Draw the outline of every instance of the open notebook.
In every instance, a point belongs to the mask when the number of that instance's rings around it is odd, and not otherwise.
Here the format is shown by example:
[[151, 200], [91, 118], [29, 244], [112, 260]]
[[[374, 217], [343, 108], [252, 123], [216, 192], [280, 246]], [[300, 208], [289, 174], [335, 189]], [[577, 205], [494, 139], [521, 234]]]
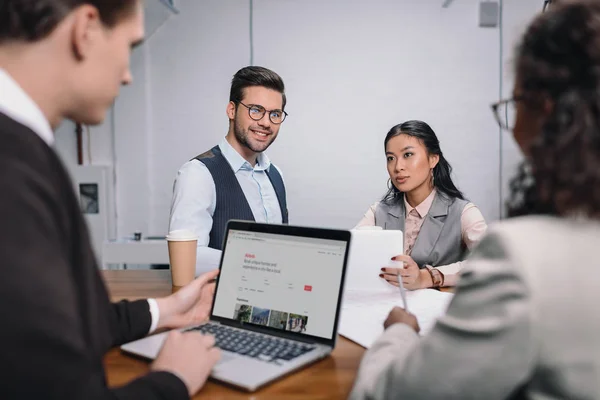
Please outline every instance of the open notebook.
[[[389, 264], [391, 257], [402, 253], [403, 236], [401, 231], [381, 230], [353, 230], [349, 262], [347, 272], [339, 329], [340, 334], [364, 347], [369, 348], [372, 344], [383, 332], [383, 323], [393, 307], [398, 306], [402, 307], [401, 295], [397, 287], [392, 286], [379, 277], [380, 268]], [[427, 334], [432, 328], [439, 317], [444, 314], [453, 295], [431, 289], [407, 291], [407, 300], [409, 311], [416, 316], [421, 328], [420, 335]]]
[[[346, 291], [338, 330], [340, 334], [364, 347], [369, 348], [372, 344], [383, 332], [383, 323], [393, 307], [398, 306], [403, 307], [399, 292], [382, 291], [378, 292], [356, 290], [358, 291]], [[416, 316], [421, 329], [420, 334], [425, 335], [432, 329], [437, 319], [444, 314], [453, 295], [435, 290], [429, 289], [420, 290], [407, 292], [407, 300], [409, 311]]]

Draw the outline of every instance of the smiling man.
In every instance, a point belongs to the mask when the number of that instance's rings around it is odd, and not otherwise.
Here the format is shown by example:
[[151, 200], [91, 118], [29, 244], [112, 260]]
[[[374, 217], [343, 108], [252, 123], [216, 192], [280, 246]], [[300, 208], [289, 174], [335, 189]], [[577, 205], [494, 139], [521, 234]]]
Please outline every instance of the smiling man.
[[264, 152], [276, 139], [281, 125], [287, 114], [285, 110], [286, 100], [284, 83], [279, 75], [267, 68], [250, 66], [237, 71], [233, 78], [226, 112], [229, 119], [229, 131], [219, 145], [184, 164], [177, 173], [171, 209], [170, 230], [188, 229], [199, 235], [196, 274], [215, 268], [219, 264], [225, 229], [228, 220], [237, 219], [279, 224], [288, 222], [285, 186], [279, 169], [272, 164]]

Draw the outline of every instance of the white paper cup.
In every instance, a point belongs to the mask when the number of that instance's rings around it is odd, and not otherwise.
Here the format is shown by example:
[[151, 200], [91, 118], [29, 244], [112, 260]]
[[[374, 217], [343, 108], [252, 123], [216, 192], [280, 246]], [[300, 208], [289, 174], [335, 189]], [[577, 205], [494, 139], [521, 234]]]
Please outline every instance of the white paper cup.
[[177, 230], [169, 232], [167, 236], [172, 282], [173, 286], [184, 286], [193, 281], [195, 274], [197, 246], [197, 241], [198, 237], [192, 232], [188, 230]]

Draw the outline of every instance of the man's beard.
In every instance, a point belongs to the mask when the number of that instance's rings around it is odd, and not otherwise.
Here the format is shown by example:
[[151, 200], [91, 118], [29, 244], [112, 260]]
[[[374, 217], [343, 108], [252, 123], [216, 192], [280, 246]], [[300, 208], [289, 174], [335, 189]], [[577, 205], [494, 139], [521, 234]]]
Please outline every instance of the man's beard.
[[276, 137], [271, 131], [270, 134], [269, 141], [265, 143], [251, 143], [249, 137], [249, 132], [250, 128], [245, 131], [239, 126], [237, 120], [234, 124], [234, 134], [238, 142], [247, 148], [256, 153], [261, 153], [265, 151], [274, 141]]

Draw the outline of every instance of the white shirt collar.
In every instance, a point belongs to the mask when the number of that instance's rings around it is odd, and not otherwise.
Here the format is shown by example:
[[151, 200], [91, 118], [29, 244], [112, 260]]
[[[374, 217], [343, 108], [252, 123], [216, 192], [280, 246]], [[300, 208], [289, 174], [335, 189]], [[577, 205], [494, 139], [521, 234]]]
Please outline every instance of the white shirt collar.
[[41, 137], [51, 147], [54, 142], [54, 135], [51, 127], [48, 121], [39, 107], [31, 98], [6, 71], [0, 68], [0, 112], [5, 114], [10, 118], [28, 127]]
[[257, 162], [254, 168], [250, 163], [241, 156], [231, 145], [225, 137], [219, 145], [220, 150], [233, 169], [234, 173], [241, 169], [243, 166], [246, 169], [253, 169], [259, 171], [269, 170], [271, 164], [270, 160], [265, 153], [259, 153], [257, 158]]

